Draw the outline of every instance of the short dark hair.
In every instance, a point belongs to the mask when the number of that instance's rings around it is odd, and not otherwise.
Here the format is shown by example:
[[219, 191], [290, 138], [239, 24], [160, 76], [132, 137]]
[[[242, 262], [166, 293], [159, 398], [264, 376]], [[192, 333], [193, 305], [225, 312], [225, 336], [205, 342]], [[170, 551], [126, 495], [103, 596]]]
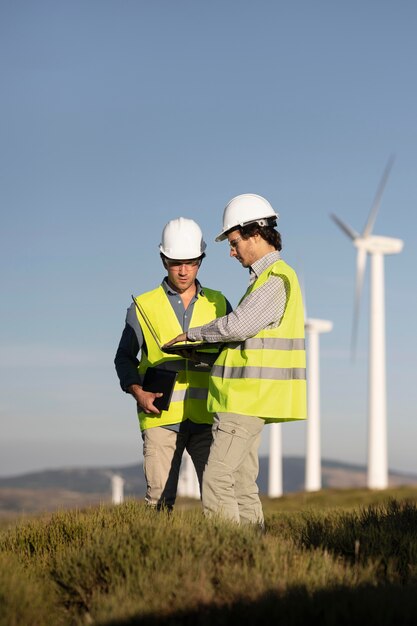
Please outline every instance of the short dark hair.
[[239, 232], [243, 239], [247, 239], [257, 234], [258, 234], [278, 251], [282, 251], [282, 243], [281, 234], [273, 227], [277, 224], [275, 219], [272, 223], [265, 226], [262, 226], [255, 222], [239, 227]]

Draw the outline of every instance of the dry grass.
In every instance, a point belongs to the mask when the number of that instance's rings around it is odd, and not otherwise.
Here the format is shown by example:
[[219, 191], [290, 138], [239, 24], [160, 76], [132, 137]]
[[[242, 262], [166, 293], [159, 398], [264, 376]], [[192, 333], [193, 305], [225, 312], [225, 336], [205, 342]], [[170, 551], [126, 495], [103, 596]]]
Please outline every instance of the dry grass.
[[265, 501], [267, 532], [262, 536], [252, 528], [235, 526], [220, 520], [206, 520], [192, 502], [183, 501], [173, 515], [151, 511], [133, 500], [122, 505], [69, 511], [21, 521], [0, 531], [0, 626], [15, 626], [47, 624], [62, 626], [91, 623], [103, 625], [164, 624], [222, 625], [237, 621], [243, 624], [284, 624], [290, 626], [301, 624], [340, 625], [355, 622], [379, 625], [414, 624], [417, 607], [415, 588], [417, 581], [417, 521], [417, 490], [373, 494], [366, 491], [356, 491], [293, 495], [274, 501]]

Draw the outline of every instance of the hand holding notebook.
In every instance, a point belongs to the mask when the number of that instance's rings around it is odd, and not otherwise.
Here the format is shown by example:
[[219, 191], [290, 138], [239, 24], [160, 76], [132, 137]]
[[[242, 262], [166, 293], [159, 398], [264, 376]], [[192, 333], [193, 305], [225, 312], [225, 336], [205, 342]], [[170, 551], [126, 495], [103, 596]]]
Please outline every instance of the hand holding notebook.
[[165, 344], [164, 345], [163, 347], [169, 347], [175, 344], [179, 344], [177, 343], [184, 344], [186, 341], [187, 343], [187, 335], [186, 333], [182, 333], [169, 341]]
[[142, 389], [145, 391], [149, 391], [155, 393], [162, 393], [162, 396], [155, 398], [153, 402], [154, 406], [160, 411], [168, 409], [170, 404], [177, 376], [177, 372], [171, 371], [156, 367], [149, 367], [146, 371], [143, 382]]

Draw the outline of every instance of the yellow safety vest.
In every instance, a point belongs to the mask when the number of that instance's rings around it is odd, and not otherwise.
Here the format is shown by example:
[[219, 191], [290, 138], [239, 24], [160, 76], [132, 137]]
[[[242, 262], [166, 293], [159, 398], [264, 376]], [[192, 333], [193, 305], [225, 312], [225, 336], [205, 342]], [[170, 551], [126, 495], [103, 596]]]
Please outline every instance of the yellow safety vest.
[[[158, 414], [149, 415], [138, 409], [138, 414], [141, 430], [159, 426], [175, 424], [188, 419], [196, 423], [206, 423], [211, 424], [213, 420], [212, 414], [207, 411], [207, 401], [210, 367], [198, 365], [193, 362], [175, 355], [169, 355], [161, 351], [141, 316], [138, 310], [136, 310], [146, 344], [146, 350], [142, 350], [138, 370], [142, 378], [148, 367], [161, 367], [179, 372], [174, 389], [169, 409]], [[161, 345], [183, 332], [182, 328], [162, 286], [139, 296], [135, 299], [151, 323], [157, 335]], [[222, 293], [204, 287], [194, 304], [190, 327], [203, 325], [226, 313], [226, 301]]]
[[208, 400], [208, 410], [214, 412], [231, 412], [239, 414], [259, 416], [267, 422], [279, 422], [304, 419], [307, 417], [306, 401], [306, 366], [303, 305], [299, 284], [294, 270], [283, 261], [279, 260], [266, 269], [248, 289], [243, 299], [266, 282], [271, 275], [282, 277], [287, 295], [285, 310], [279, 326], [275, 328], [262, 330], [255, 336], [239, 343], [234, 343], [222, 350], [211, 371]]

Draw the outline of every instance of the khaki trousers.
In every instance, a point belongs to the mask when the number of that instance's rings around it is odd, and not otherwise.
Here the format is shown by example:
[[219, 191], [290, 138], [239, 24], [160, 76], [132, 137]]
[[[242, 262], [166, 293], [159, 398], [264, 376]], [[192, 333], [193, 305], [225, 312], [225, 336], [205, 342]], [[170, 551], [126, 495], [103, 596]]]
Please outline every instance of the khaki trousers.
[[155, 507], [172, 509], [175, 503], [180, 467], [184, 449], [188, 451], [195, 467], [201, 491], [203, 473], [208, 459], [212, 438], [212, 433], [209, 427], [196, 433], [178, 432], [162, 427], [155, 427], [142, 431], [143, 443], [144, 471], [147, 485], [145, 500], [148, 504]]
[[213, 440], [207, 466], [203, 476], [202, 499], [204, 513], [208, 516], [217, 514], [239, 523], [254, 523], [263, 527], [264, 519], [262, 507], [259, 497], [259, 491], [256, 482], [259, 469], [258, 451], [264, 420], [255, 416], [248, 416], [229, 413], [219, 413], [214, 415], [213, 434]]

